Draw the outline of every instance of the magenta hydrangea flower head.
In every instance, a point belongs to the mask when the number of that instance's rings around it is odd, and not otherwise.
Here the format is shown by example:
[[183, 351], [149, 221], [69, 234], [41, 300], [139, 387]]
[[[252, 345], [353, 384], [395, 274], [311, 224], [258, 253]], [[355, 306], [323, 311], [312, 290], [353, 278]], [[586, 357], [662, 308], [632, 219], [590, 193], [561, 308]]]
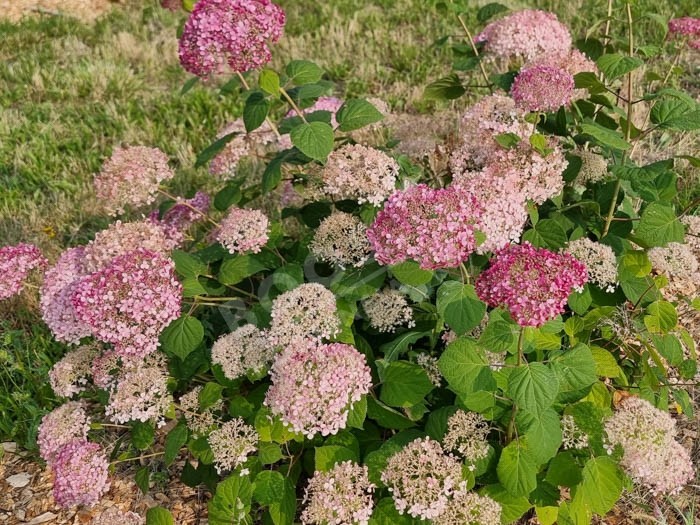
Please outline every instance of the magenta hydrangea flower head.
[[198, 76], [203, 77], [224, 73], [228, 70], [240, 73], [259, 68], [271, 60], [271, 53], [268, 45], [278, 41], [281, 36], [285, 22], [285, 14], [281, 8], [269, 0], [199, 0], [186, 23], [179, 44], [179, 55], [182, 66], [188, 71]]
[[108, 473], [109, 464], [101, 446], [83, 439], [74, 439], [61, 448], [52, 467], [55, 476], [53, 490], [54, 499], [59, 506], [67, 508], [77, 505], [93, 506], [109, 489], [110, 485]]
[[568, 254], [558, 254], [543, 248], [536, 248], [526, 242], [521, 245], [511, 245], [499, 251], [491, 261], [491, 266], [480, 275], [476, 282], [476, 292], [479, 297], [493, 307], [505, 307], [520, 326], [540, 326], [563, 312], [568, 296], [575, 290], [580, 291], [589, 279], [585, 265]]
[[168, 164], [168, 156], [157, 148], [137, 147], [115, 148], [111, 156], [103, 165], [101, 172], [95, 175], [94, 184], [96, 196], [103, 204], [108, 213], [112, 215], [123, 213], [128, 206], [136, 208], [152, 203], [159, 188], [161, 182], [172, 179], [175, 174]]
[[567, 27], [558, 20], [555, 14], [539, 10], [520, 10], [488, 24], [474, 41], [484, 43], [484, 51], [486, 55], [508, 60], [512, 59], [529, 60], [546, 53], [566, 54], [572, 46], [572, 37]]
[[671, 19], [668, 24], [670, 34], [678, 36], [684, 36], [689, 38], [688, 43], [689, 48], [700, 49], [700, 18], [686, 17]]
[[464, 187], [455, 185], [439, 189], [433, 189], [424, 184], [420, 184], [393, 193], [377, 216], [374, 222], [367, 231], [367, 236], [374, 250], [377, 261], [383, 264], [394, 264], [413, 259], [424, 269], [454, 268], [467, 259], [477, 246], [475, 233], [482, 213], [481, 207], [473, 195]]
[[349, 410], [364, 395], [368, 393], [372, 383], [371, 374], [365, 356], [349, 345], [340, 343], [322, 344], [310, 339], [295, 339], [275, 359], [270, 372], [272, 384], [267, 393], [264, 404], [288, 426], [295, 432], [300, 432], [311, 438], [318, 433], [324, 436], [334, 434], [346, 427]]
[[[579, 50], [574, 49], [565, 54], [552, 54], [542, 55], [524, 64], [522, 69], [528, 69], [535, 66], [548, 66], [561, 69], [573, 76], [585, 72], [598, 73], [597, 65]], [[588, 97], [588, 90], [584, 88], [580, 89], [575, 89], [573, 95], [574, 100]]]
[[269, 239], [269, 219], [261, 210], [238, 208], [230, 208], [228, 215], [222, 220], [219, 228], [216, 233], [216, 239], [232, 254], [249, 252], [259, 253]]
[[182, 287], [175, 277], [174, 263], [166, 256], [144, 249], [139, 249], [114, 258], [106, 267], [83, 278], [77, 285], [72, 298], [72, 303], [78, 319], [90, 327], [94, 336], [103, 342], [112, 343], [117, 353], [128, 356], [144, 356], [154, 351], [159, 345], [158, 337], [165, 327], [180, 315]]
[[38, 429], [37, 442], [39, 448], [40, 456], [50, 465], [54, 463], [57, 455], [65, 445], [75, 439], [86, 439], [90, 426], [90, 420], [85, 411], [85, 407], [81, 402], [70, 401], [58, 407], [43, 417]]
[[34, 245], [25, 243], [21, 243], [16, 245], [0, 247], [0, 300], [6, 299], [20, 293], [30, 272], [35, 269], [42, 269], [47, 265], [47, 261], [39, 249]]
[[560, 107], [569, 105], [573, 98], [575, 85], [573, 75], [561, 68], [543, 65], [539, 65], [522, 70], [514, 80], [511, 90], [511, 95], [515, 101], [517, 106], [527, 111], [548, 112], [557, 111]]

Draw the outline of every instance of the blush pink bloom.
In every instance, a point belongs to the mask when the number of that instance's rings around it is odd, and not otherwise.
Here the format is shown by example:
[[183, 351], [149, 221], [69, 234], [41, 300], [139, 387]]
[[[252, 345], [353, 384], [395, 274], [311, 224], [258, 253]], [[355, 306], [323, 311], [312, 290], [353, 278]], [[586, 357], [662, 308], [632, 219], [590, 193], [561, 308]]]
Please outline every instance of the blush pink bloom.
[[[585, 72], [598, 73], [597, 65], [579, 50], [574, 49], [566, 54], [555, 54], [555, 53], [539, 56], [523, 65], [523, 70], [536, 66], [548, 66], [561, 69], [573, 76]], [[587, 98], [588, 94], [588, 89], [575, 89], [573, 93], [573, 100]]]
[[54, 499], [59, 506], [67, 508], [77, 505], [93, 506], [109, 490], [108, 461], [100, 445], [91, 443], [84, 439], [75, 439], [61, 448], [52, 467], [55, 476], [53, 491]]
[[561, 68], [542, 65], [538, 65], [522, 70], [514, 80], [511, 90], [511, 95], [515, 101], [517, 106], [527, 111], [535, 112], [553, 112], [564, 106], [568, 106], [571, 102], [574, 95], [574, 78], [570, 73]]
[[22, 243], [17, 245], [0, 247], [0, 300], [6, 299], [20, 293], [30, 272], [35, 269], [42, 269], [47, 265], [47, 261], [38, 248], [31, 244]]
[[50, 465], [54, 463], [57, 455], [65, 445], [75, 439], [86, 439], [90, 426], [90, 420], [85, 411], [85, 407], [81, 402], [70, 401], [58, 407], [43, 417], [38, 429], [37, 442], [39, 448], [40, 456]]
[[199, 0], [186, 23], [179, 44], [179, 55], [182, 66], [188, 71], [200, 77], [206, 77], [231, 71], [240, 73], [259, 68], [271, 60], [271, 54], [268, 44], [280, 40], [285, 22], [285, 14], [281, 8], [269, 0]]
[[232, 254], [248, 252], [259, 253], [269, 239], [269, 219], [262, 211], [255, 209], [234, 208], [230, 209], [228, 215], [222, 220], [219, 228], [216, 233], [216, 239]]
[[520, 245], [511, 245], [499, 251], [492, 260], [490, 267], [481, 274], [476, 282], [476, 292], [479, 297], [493, 307], [505, 307], [520, 326], [540, 326], [563, 312], [569, 295], [575, 290], [581, 290], [588, 279], [585, 265], [568, 254], [558, 254], [543, 248], [536, 248], [528, 243]]

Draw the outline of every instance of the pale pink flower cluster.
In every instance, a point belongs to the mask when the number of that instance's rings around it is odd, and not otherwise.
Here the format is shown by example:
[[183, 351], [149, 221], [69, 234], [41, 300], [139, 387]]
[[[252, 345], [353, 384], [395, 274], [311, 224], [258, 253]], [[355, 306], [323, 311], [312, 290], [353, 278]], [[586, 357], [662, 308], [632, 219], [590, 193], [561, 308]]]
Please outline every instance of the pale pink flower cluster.
[[440, 387], [442, 382], [442, 375], [439, 368], [437, 358], [426, 353], [421, 353], [416, 356], [415, 363], [422, 367], [431, 382], [436, 387]]
[[314, 234], [313, 238], [309, 244], [309, 249], [316, 258], [343, 268], [347, 266], [361, 267], [369, 257], [371, 250], [366, 233], [366, 227], [360, 219], [348, 213], [336, 212], [323, 219]]
[[511, 89], [511, 94], [517, 106], [527, 111], [534, 112], [556, 112], [560, 107], [570, 105], [574, 95], [574, 78], [570, 73], [561, 68], [544, 65], [537, 65], [522, 69], [515, 79]]
[[84, 249], [84, 266], [88, 273], [95, 272], [104, 268], [116, 257], [141, 248], [165, 255], [175, 248], [176, 244], [166, 235], [164, 230], [152, 221], [123, 222], [118, 220], [109, 225], [107, 229], [97, 232], [94, 239], [87, 244]]
[[449, 502], [444, 512], [432, 520], [434, 525], [500, 525], [502, 509], [500, 504], [487, 496], [481, 496], [473, 492], [459, 491]]
[[356, 200], [360, 203], [368, 202], [375, 206], [379, 206], [394, 190], [399, 170], [399, 165], [395, 160], [380, 150], [358, 144], [348, 144], [334, 151], [330, 154], [321, 174], [324, 185], [324, 192], [336, 199], [351, 199]]
[[461, 464], [455, 457], [444, 452], [440, 443], [429, 438], [418, 438], [407, 445], [400, 451], [390, 457], [380, 478], [392, 494], [395, 506], [400, 514], [408, 513], [412, 517], [422, 519], [435, 519], [447, 510], [450, 499], [453, 495], [463, 489]]
[[110, 158], [103, 164], [101, 172], [95, 175], [94, 182], [95, 193], [97, 197], [112, 216], [124, 212], [127, 207], [136, 208], [153, 203], [161, 182], [174, 178], [175, 172], [169, 167], [167, 155], [157, 148], [151, 148], [140, 146], [135, 147], [115, 148]]
[[587, 150], [582, 150], [575, 153], [581, 160], [581, 167], [577, 176], [575, 182], [583, 186], [596, 183], [605, 179], [608, 173], [608, 162], [605, 157], [597, 153]]
[[[573, 49], [566, 53], [555, 53], [539, 56], [523, 65], [523, 70], [538, 66], [547, 66], [556, 68], [565, 71], [573, 77], [579, 73], [588, 72], [597, 73], [598, 69], [595, 63], [578, 50]], [[589, 92], [585, 89], [575, 89], [573, 93], [573, 99], [587, 98]]]
[[305, 492], [303, 501], [305, 508], [301, 516], [301, 522], [305, 525], [367, 525], [374, 507], [373, 494], [375, 487], [369, 480], [367, 467], [359, 465], [351, 461], [344, 461], [335, 465], [332, 469], [326, 472], [316, 471], [310, 480]]
[[672, 242], [663, 247], [657, 247], [653, 248], [648, 251], [648, 256], [653, 268], [657, 271], [671, 277], [679, 279], [692, 279], [697, 272], [700, 266], [699, 262], [689, 245], [675, 242]]
[[484, 44], [484, 51], [486, 55], [507, 60], [516, 59], [524, 61], [529, 60], [544, 54], [563, 54], [568, 53], [572, 45], [572, 37], [567, 27], [558, 20], [555, 14], [539, 10], [520, 10], [490, 23], [476, 36], [475, 41]]
[[259, 437], [257, 433], [253, 427], [245, 423], [243, 419], [236, 418], [222, 424], [221, 427], [211, 432], [208, 437], [208, 441], [211, 448], [214, 459], [214, 464], [218, 473], [232, 470], [245, 463], [247, 456], [255, 452], [257, 448]]
[[93, 360], [97, 357], [99, 351], [97, 347], [93, 345], [85, 345], [69, 351], [57, 362], [53, 366], [49, 372], [49, 382], [53, 391], [57, 396], [69, 398], [85, 390], [86, 386], [91, 375], [91, 368]]
[[216, 156], [210, 163], [209, 172], [213, 175], [224, 179], [232, 177], [236, 174], [236, 170], [241, 159], [264, 154], [267, 146], [276, 145], [281, 148], [287, 147], [285, 139], [277, 136], [270, 125], [266, 120], [257, 130], [247, 133], [243, 119], [239, 118], [226, 126], [218, 133], [216, 138], [220, 139], [231, 134], [236, 134]]
[[275, 415], [279, 415], [285, 425], [289, 426], [295, 432], [303, 432], [309, 439], [318, 433], [324, 436], [336, 433], [346, 427], [349, 410], [364, 395], [368, 393], [372, 383], [371, 374], [365, 356], [349, 345], [340, 343], [322, 344], [310, 339], [298, 339], [286, 347], [276, 358], [270, 372], [272, 384], [267, 393], [265, 403]]
[[42, 269], [47, 265], [47, 261], [38, 248], [32, 244], [22, 243], [17, 245], [0, 247], [0, 300], [6, 299], [20, 293], [30, 272], [35, 269]]
[[144, 525], [144, 519], [134, 512], [120, 510], [116, 507], [110, 507], [110, 508], [101, 513], [93, 518], [90, 525]]
[[73, 294], [79, 282], [87, 273], [84, 264], [85, 247], [75, 247], [63, 252], [53, 267], [46, 271], [40, 295], [40, 302], [42, 317], [57, 341], [72, 344], [77, 344], [81, 338], [89, 336], [92, 332], [91, 328], [77, 317], [72, 301]]
[[91, 327], [94, 336], [101, 341], [113, 343], [116, 351], [123, 355], [144, 356], [154, 351], [159, 345], [159, 335], [168, 324], [179, 316], [182, 287], [175, 277], [174, 263], [163, 255], [144, 249], [139, 249], [114, 258], [108, 266], [83, 278], [77, 285], [71, 298], [77, 319]]
[[271, 60], [271, 53], [268, 45], [278, 41], [281, 36], [285, 22], [284, 10], [269, 0], [199, 0], [186, 23], [179, 44], [179, 53], [180, 61], [184, 69], [200, 77], [206, 77], [231, 71], [240, 73], [259, 68]]
[[422, 269], [454, 268], [467, 259], [477, 246], [475, 232], [479, 227], [482, 210], [480, 205], [471, 193], [461, 186], [456, 185], [434, 190], [423, 183], [404, 190], [396, 191], [389, 199], [367, 231], [367, 235], [374, 250], [377, 261], [383, 264], [395, 264], [411, 259], [419, 263]]
[[587, 269], [589, 282], [594, 283], [602, 289], [610, 293], [614, 292], [618, 281], [617, 262], [615, 254], [611, 247], [591, 240], [585, 236], [574, 241], [568, 243], [564, 251], [583, 263]]
[[87, 439], [87, 435], [90, 428], [90, 420], [85, 411], [83, 403], [75, 401], [70, 401], [58, 407], [43, 417], [38, 429], [37, 441], [40, 455], [50, 466], [54, 463], [60, 450], [74, 439]]
[[413, 320], [413, 311], [403, 294], [396, 289], [386, 288], [376, 293], [362, 301], [362, 307], [369, 321], [370, 326], [381, 332], [394, 332], [397, 327], [403, 325], [410, 327], [416, 326]]
[[501, 306], [506, 308], [517, 323], [522, 326], [540, 326], [563, 312], [569, 295], [575, 290], [581, 290], [588, 278], [585, 265], [568, 254], [558, 254], [543, 248], [535, 248], [527, 242], [522, 245], [511, 245], [499, 251], [491, 261], [490, 267], [481, 274], [476, 282], [476, 292], [479, 297], [493, 307]]
[[668, 21], [669, 34], [689, 37], [688, 46], [694, 49], [700, 49], [700, 18], [686, 17], [682, 17]]
[[110, 484], [108, 474], [109, 464], [101, 446], [83, 439], [75, 439], [61, 448], [52, 466], [54, 477], [53, 495], [56, 502], [59, 506], [66, 508], [76, 505], [93, 506], [109, 490]]
[[121, 370], [137, 362], [139, 358], [121, 356], [113, 350], [102, 351], [100, 355], [93, 359], [91, 367], [92, 383], [99, 388], [106, 389], [110, 389], [114, 387], [118, 379], [118, 375]]
[[212, 363], [220, 365], [225, 376], [230, 380], [234, 380], [244, 376], [248, 373], [258, 375], [264, 372], [272, 362], [275, 354], [275, 348], [269, 341], [266, 333], [260, 330], [254, 324], [246, 324], [230, 333], [222, 336], [215, 341], [212, 347], [211, 355]]
[[232, 254], [249, 252], [259, 253], [269, 239], [269, 219], [261, 210], [238, 208], [234, 207], [230, 209], [227, 215], [221, 222], [216, 234], [216, 239]]
[[587, 448], [589, 443], [589, 437], [576, 423], [574, 417], [570, 415], [564, 415], [561, 420], [562, 446], [565, 450], [575, 449], [579, 450]]
[[647, 401], [637, 397], [629, 397], [622, 402], [613, 416], [606, 421], [605, 430], [609, 443], [613, 446], [620, 446], [623, 451], [621, 465], [634, 481], [647, 487], [655, 494], [672, 494], [678, 492], [682, 487], [693, 479], [694, 471], [692, 461], [688, 452], [675, 438], [677, 431], [675, 421], [667, 412], [657, 409]]
[[468, 463], [473, 464], [487, 456], [489, 449], [489, 445], [487, 438], [490, 431], [489, 423], [480, 414], [473, 412], [467, 412], [463, 410], [458, 410], [448, 419], [447, 426], [447, 431], [443, 439], [443, 444], [445, 449], [456, 453]]
[[184, 241], [186, 232], [195, 224], [206, 219], [211, 202], [210, 196], [203, 192], [198, 192], [190, 199], [185, 199], [178, 197], [175, 204], [160, 217], [158, 210], [155, 210], [149, 214], [148, 220], [161, 228], [174, 247], [180, 246]]
[[182, 395], [179, 400], [179, 407], [184, 416], [187, 426], [194, 435], [205, 435], [216, 425], [216, 419], [215, 412], [221, 411], [223, 407], [223, 399], [219, 399], [212, 405], [202, 410], [200, 404], [199, 398], [204, 386], [198, 385], [188, 392]]
[[271, 315], [270, 341], [274, 346], [283, 347], [298, 338], [328, 339], [336, 335], [340, 329], [340, 320], [338, 316], [335, 295], [329, 290], [319, 283], [304, 283], [295, 288], [276, 297], [272, 304]]

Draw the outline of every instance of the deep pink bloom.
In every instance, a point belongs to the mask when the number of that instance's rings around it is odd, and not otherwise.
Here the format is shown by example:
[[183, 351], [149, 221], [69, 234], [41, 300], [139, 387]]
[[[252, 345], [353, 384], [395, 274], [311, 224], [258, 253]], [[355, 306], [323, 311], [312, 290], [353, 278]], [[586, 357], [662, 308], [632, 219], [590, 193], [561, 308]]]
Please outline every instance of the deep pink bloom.
[[521, 71], [515, 79], [511, 89], [511, 95], [515, 101], [517, 106], [527, 111], [550, 112], [557, 111], [560, 107], [569, 105], [574, 95], [574, 89], [575, 85], [573, 75], [563, 69], [544, 65], [537, 65]]
[[281, 8], [269, 0], [199, 0], [186, 23], [179, 45], [180, 62], [187, 71], [201, 77], [224, 73], [229, 69], [234, 72], [243, 72], [258, 68], [271, 60], [271, 54], [268, 44], [280, 40], [285, 20], [285, 14]]
[[44, 268], [47, 264], [46, 260], [39, 249], [35, 245], [23, 243], [17, 245], [0, 247], [0, 300], [6, 299], [12, 296], [20, 293], [27, 278], [31, 270]]
[[679, 18], [673, 19], [668, 22], [668, 28], [670, 33], [679, 35], [690, 36], [700, 36], [700, 18], [686, 17]]
[[101, 496], [105, 494], [109, 489], [110, 484], [108, 474], [109, 463], [100, 445], [89, 442], [84, 439], [75, 439], [61, 448], [52, 467], [55, 475], [53, 493], [56, 503], [62, 507], [67, 508], [77, 505], [91, 506], [98, 502]]
[[585, 265], [568, 254], [558, 254], [543, 248], [535, 248], [527, 242], [521, 245], [511, 245], [499, 251], [491, 262], [491, 266], [480, 275], [476, 282], [476, 292], [479, 297], [493, 307], [501, 306], [506, 308], [517, 323], [522, 326], [540, 326], [563, 312], [568, 297], [573, 290], [580, 290], [588, 279]]

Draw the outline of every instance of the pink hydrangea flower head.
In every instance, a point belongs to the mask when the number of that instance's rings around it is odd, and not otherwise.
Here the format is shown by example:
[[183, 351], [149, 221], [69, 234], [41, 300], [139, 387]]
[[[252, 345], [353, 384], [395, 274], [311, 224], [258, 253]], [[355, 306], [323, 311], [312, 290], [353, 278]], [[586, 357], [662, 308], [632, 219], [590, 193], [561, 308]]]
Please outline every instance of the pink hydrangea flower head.
[[364, 395], [368, 393], [372, 383], [371, 374], [365, 356], [349, 345], [340, 343], [322, 344], [310, 339], [297, 339], [287, 346], [276, 358], [270, 372], [272, 384], [267, 393], [264, 404], [270, 408], [273, 414], [280, 416], [283, 423], [296, 432], [301, 432], [310, 438], [319, 433], [324, 436], [334, 434], [346, 427], [349, 410]]
[[93, 383], [96, 387], [104, 389], [110, 389], [115, 386], [118, 379], [118, 375], [125, 361], [139, 358], [128, 358], [121, 356], [113, 350], [108, 350], [103, 352], [92, 360], [90, 371]]
[[138, 208], [152, 203], [161, 182], [172, 179], [175, 175], [173, 170], [169, 167], [167, 155], [157, 148], [137, 147], [115, 148], [112, 155], [103, 165], [101, 172], [94, 177], [94, 185], [96, 196], [104, 205], [107, 211], [112, 215], [123, 213], [127, 207]]
[[374, 250], [377, 261], [383, 264], [395, 264], [413, 258], [423, 269], [454, 268], [467, 259], [476, 248], [477, 244], [475, 235], [482, 212], [482, 208], [473, 195], [463, 187], [455, 185], [440, 189], [432, 189], [423, 183], [392, 194], [367, 231], [367, 236]]
[[222, 220], [215, 238], [232, 254], [249, 252], [259, 253], [269, 239], [269, 219], [262, 211], [255, 209], [234, 208], [229, 209], [228, 215]]
[[73, 293], [72, 302], [77, 318], [90, 327], [95, 337], [103, 342], [112, 343], [118, 354], [129, 356], [144, 356], [154, 351], [159, 345], [159, 335], [180, 313], [182, 287], [175, 277], [174, 263], [164, 255], [144, 249], [139, 249], [119, 256], [112, 260], [108, 266], [81, 279]]
[[669, 33], [676, 35], [687, 36], [700, 36], [700, 18], [688, 17], [675, 18], [669, 21], [668, 24]]
[[568, 254], [558, 254], [543, 248], [536, 248], [528, 243], [520, 245], [511, 245], [499, 251], [491, 261], [491, 266], [480, 275], [476, 283], [476, 292], [479, 297], [493, 307], [501, 306], [506, 308], [517, 323], [522, 326], [540, 326], [563, 312], [569, 295], [574, 290], [581, 290], [588, 279], [585, 265]]
[[511, 90], [511, 94], [517, 106], [527, 111], [548, 112], [557, 111], [560, 107], [569, 105], [574, 95], [574, 77], [564, 69], [543, 65], [522, 69], [514, 81]]
[[520, 10], [488, 24], [480, 34], [476, 36], [475, 41], [484, 43], [484, 51], [485, 55], [509, 60], [513, 59], [528, 60], [547, 53], [556, 53], [563, 54], [568, 52], [572, 45], [572, 37], [567, 27], [558, 20], [555, 14], [539, 10]]
[[30, 272], [35, 269], [42, 269], [47, 265], [47, 261], [39, 249], [34, 245], [25, 243], [21, 243], [16, 245], [0, 247], [0, 300], [6, 299], [20, 293]]
[[[597, 65], [579, 50], [573, 49], [567, 54], [559, 54], [555, 53], [543, 55], [527, 62], [523, 66], [523, 70], [538, 66], [547, 66], [557, 68], [565, 71], [573, 76], [585, 72], [598, 73]], [[588, 97], [588, 90], [584, 89], [575, 89], [573, 95], [574, 100]]]
[[55, 476], [53, 491], [54, 499], [59, 506], [67, 508], [77, 505], [93, 506], [109, 489], [110, 485], [108, 473], [109, 463], [100, 445], [89, 442], [84, 439], [75, 439], [61, 448], [52, 467]]
[[182, 66], [188, 71], [200, 77], [206, 77], [231, 71], [240, 73], [259, 68], [271, 60], [271, 53], [268, 45], [278, 41], [281, 36], [285, 22], [285, 14], [281, 8], [269, 0], [199, 0], [186, 23], [179, 44], [179, 55]]
[[93, 360], [97, 357], [99, 351], [97, 347], [93, 345], [85, 345], [69, 351], [57, 362], [53, 366], [49, 372], [49, 382], [53, 391], [57, 396], [69, 398], [85, 390], [89, 379], [91, 375], [91, 368]]
[[249, 455], [256, 452], [259, 440], [259, 436], [254, 427], [249, 425], [241, 418], [235, 418], [224, 423], [218, 428], [210, 433], [208, 437], [208, 441], [212, 451], [215, 468], [219, 474], [232, 470], [245, 463]]
[[81, 402], [70, 401], [58, 407], [43, 417], [38, 430], [37, 441], [39, 448], [40, 455], [49, 465], [53, 464], [60, 450], [68, 443], [75, 439], [86, 439], [90, 426], [90, 420], [85, 411], [85, 407]]

